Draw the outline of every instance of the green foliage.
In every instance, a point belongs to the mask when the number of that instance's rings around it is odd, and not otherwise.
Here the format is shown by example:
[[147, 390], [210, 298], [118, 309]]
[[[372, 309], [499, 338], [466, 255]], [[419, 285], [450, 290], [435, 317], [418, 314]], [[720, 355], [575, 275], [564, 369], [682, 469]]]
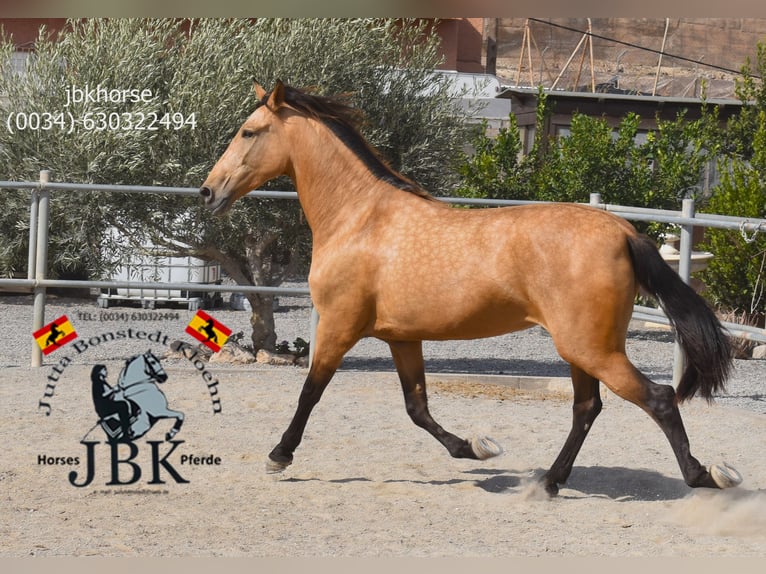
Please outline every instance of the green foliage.
[[[706, 233], [706, 248], [716, 255], [701, 276], [708, 287], [708, 296], [717, 305], [727, 310], [749, 316], [766, 313], [766, 301], [763, 296], [764, 271], [766, 271], [766, 237], [762, 234], [740, 234], [727, 230], [709, 229]], [[721, 182], [706, 208], [711, 213], [758, 219], [766, 217], [766, 182], [763, 175], [766, 171], [766, 110], [759, 110], [756, 117], [757, 123], [750, 139], [751, 157], [749, 161], [736, 157], [721, 162]]]
[[[591, 192], [600, 192], [605, 203], [679, 210], [683, 197], [695, 198], [698, 209], [711, 213], [758, 219], [766, 217], [766, 89], [761, 78], [766, 77], [766, 46], [759, 44], [756, 75], [747, 63], [736, 91], [744, 105], [742, 111], [721, 128], [717, 107], [703, 104], [700, 119], [689, 121], [683, 113], [673, 120], [657, 120], [657, 127], [647, 134], [643, 144], [636, 139], [640, 118], [634, 114], [627, 115], [615, 130], [603, 119], [574, 114], [569, 134], [554, 142], [542, 142], [540, 134], [544, 133], [547, 102], [539, 98], [536, 131], [538, 141], [528, 156], [518, 157], [521, 144], [515, 121], [494, 140], [486, 135], [486, 128], [473, 139], [475, 153], [466, 156], [460, 171], [465, 181], [459, 192], [467, 196], [556, 201], [587, 202]], [[721, 309], [750, 319], [766, 314], [764, 291], [766, 264], [766, 240], [763, 233], [745, 235], [727, 230], [708, 229], [705, 244], [700, 247], [716, 255], [701, 276], [707, 287], [706, 296]], [[709, 190], [700, 185], [707, 166], [716, 161], [722, 179], [716, 188]], [[660, 224], [644, 224], [636, 222], [636, 226], [656, 237], [669, 226]]]
[[544, 91], [540, 89], [538, 93], [538, 105], [536, 111], [536, 125], [533, 149], [527, 154], [523, 154], [523, 146], [516, 116], [512, 112], [508, 118], [508, 126], [500, 127], [495, 137], [488, 135], [488, 124], [485, 120], [474, 131], [471, 143], [471, 153], [463, 153], [458, 170], [462, 180], [455, 193], [461, 197], [497, 199], [533, 200], [538, 198], [542, 180], [546, 175], [542, 170], [546, 160], [549, 144], [545, 139], [543, 127], [550, 112]]
[[[522, 146], [515, 116], [510, 115], [508, 128], [501, 128], [496, 138], [488, 137], [485, 124], [473, 141], [473, 153], [466, 155], [460, 169], [464, 184], [457, 190], [461, 196], [588, 203], [591, 193], [599, 192], [604, 203], [640, 206], [661, 209], [679, 209], [681, 199], [688, 195], [694, 196], [706, 163], [720, 147], [720, 136], [717, 126], [717, 110], [705, 108], [700, 120], [688, 121], [682, 113], [673, 121], [658, 120], [656, 129], [648, 133], [644, 143], [637, 142], [641, 117], [629, 113], [615, 129], [604, 119], [578, 114], [573, 115], [569, 133], [553, 142], [543, 140], [548, 112], [546, 99], [541, 95], [538, 102], [535, 146], [527, 156], [520, 156]], [[645, 231], [657, 236], [664, 226], [653, 225], [638, 225]]]
[[281, 354], [292, 354], [298, 357], [308, 356], [310, 347], [309, 343], [305, 340], [299, 337], [293, 342], [294, 351], [290, 349], [290, 344], [287, 340], [283, 340], [275, 346], [275, 352]]
[[700, 187], [706, 165], [714, 162], [721, 152], [723, 133], [719, 123], [718, 108], [709, 106], [703, 102], [700, 119], [688, 120], [685, 113], [680, 113], [674, 121], [657, 120], [657, 129], [648, 133], [644, 155], [654, 161], [652, 184], [643, 200], [650, 206], [668, 209], [678, 209], [680, 199], [692, 198], [702, 205], [706, 200], [705, 190]]
[[462, 197], [498, 199], [531, 199], [529, 182], [531, 174], [531, 163], [527, 158], [532, 156], [521, 156], [522, 149], [516, 117], [512, 113], [509, 117], [509, 126], [500, 128], [496, 137], [487, 137], [488, 123], [484, 121], [474, 135], [472, 142], [473, 152], [470, 156], [466, 155], [459, 167], [462, 182], [456, 193]]
[[610, 125], [603, 119], [578, 114], [572, 117], [569, 136], [561, 137], [548, 159], [542, 166], [544, 186], [538, 192], [538, 198], [551, 201], [588, 202], [592, 192], [601, 192], [603, 202], [635, 204], [643, 198], [648, 182], [645, 157], [634, 143], [640, 118], [634, 114], [627, 115], [618, 127], [616, 138]]
[[[758, 43], [754, 74], [749, 59], [742, 68], [742, 74], [737, 83], [736, 93], [743, 105], [741, 112], [729, 120], [721, 142], [722, 155], [718, 165], [722, 180], [704, 210], [713, 213], [758, 219], [766, 218], [766, 182], [763, 177], [766, 172], [766, 86], [762, 80], [766, 75], [766, 44]], [[766, 311], [763, 290], [766, 267], [766, 241], [762, 233], [754, 234], [738, 233], [734, 231], [708, 229], [704, 247], [716, 256], [701, 276], [707, 286], [707, 296], [723, 310], [737, 315], [747, 322], [761, 321]]]
[[756, 131], [759, 120], [760, 111], [766, 110], [766, 85], [763, 80], [766, 76], [766, 44], [759, 42], [757, 46], [755, 68], [755, 73], [753, 73], [752, 64], [749, 58], [741, 69], [741, 75], [736, 82], [736, 96], [744, 105], [739, 114], [729, 120], [726, 132], [725, 143], [725, 150], [728, 155], [749, 159], [754, 154], [752, 134]]

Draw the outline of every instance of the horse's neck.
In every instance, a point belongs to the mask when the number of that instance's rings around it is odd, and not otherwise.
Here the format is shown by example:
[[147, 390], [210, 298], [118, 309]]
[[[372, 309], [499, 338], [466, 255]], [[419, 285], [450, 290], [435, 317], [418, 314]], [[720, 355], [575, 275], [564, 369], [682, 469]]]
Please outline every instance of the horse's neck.
[[148, 378], [143, 368], [143, 362], [140, 360], [136, 360], [127, 366], [123, 372], [121, 378], [120, 385], [124, 388], [146, 381]]
[[299, 132], [295, 137], [296, 144], [292, 149], [301, 149], [299, 157], [293, 157], [289, 174], [294, 182], [304, 214], [315, 238], [334, 233], [349, 222], [363, 220], [373, 209], [386, 184], [377, 179], [361, 161], [327, 128], [323, 126], [312, 131], [311, 141], [306, 141], [306, 137]]

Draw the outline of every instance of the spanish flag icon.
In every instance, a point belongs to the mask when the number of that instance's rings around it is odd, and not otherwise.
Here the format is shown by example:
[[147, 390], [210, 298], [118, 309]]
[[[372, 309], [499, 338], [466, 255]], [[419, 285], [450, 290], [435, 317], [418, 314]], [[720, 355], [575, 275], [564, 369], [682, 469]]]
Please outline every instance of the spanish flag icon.
[[45, 356], [77, 338], [77, 334], [66, 315], [63, 315], [33, 333], [33, 336]]
[[204, 344], [214, 352], [218, 352], [225, 343], [232, 331], [227, 327], [213, 318], [202, 310], [198, 310], [184, 331]]

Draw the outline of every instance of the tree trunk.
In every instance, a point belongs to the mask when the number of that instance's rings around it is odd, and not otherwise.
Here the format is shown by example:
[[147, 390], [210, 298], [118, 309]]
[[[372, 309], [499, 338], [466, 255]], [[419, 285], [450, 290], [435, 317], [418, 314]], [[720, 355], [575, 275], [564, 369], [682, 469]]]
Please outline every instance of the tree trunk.
[[252, 328], [252, 341], [255, 354], [261, 349], [273, 351], [276, 345], [276, 336], [273, 304], [274, 300], [272, 295], [263, 295], [256, 293], [248, 293], [246, 296], [252, 308], [252, 313], [250, 321]]

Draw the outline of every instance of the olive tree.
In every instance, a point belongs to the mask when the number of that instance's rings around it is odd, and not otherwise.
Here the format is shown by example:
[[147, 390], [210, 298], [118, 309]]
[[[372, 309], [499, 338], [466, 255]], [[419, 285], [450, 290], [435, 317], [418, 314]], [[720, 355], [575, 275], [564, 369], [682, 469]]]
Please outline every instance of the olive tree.
[[[367, 116], [361, 130], [391, 165], [428, 188], [448, 192], [457, 182], [452, 167], [465, 139], [464, 118], [448, 95], [448, 85], [432, 72], [440, 61], [438, 36], [419, 21], [380, 19], [91, 19], [71, 21], [55, 39], [43, 29], [22, 75], [9, 66], [9, 41], [3, 41], [0, 112], [3, 119], [14, 113], [64, 113], [64, 120], [50, 129], [0, 130], [0, 172], [15, 180], [36, 179], [40, 169], [50, 169], [55, 181], [148, 185], [199, 186], [240, 125], [255, 106], [253, 80], [269, 88], [277, 80], [324, 94], [343, 94]], [[198, 199], [156, 195], [56, 192], [52, 201], [52, 268], [60, 273], [76, 273], [96, 277], [108, 270], [104, 249], [123, 257], [148, 241], [174, 255], [188, 255], [218, 262], [237, 284], [274, 286], [306, 265], [311, 239], [297, 202], [281, 200], [245, 200], [238, 203], [226, 219], [210, 217]], [[5, 189], [3, 218], [14, 218], [13, 229], [0, 225], [4, 239], [1, 254], [4, 273], [18, 266], [24, 247], [26, 201]], [[276, 340], [271, 296], [247, 294], [252, 307], [253, 347], [272, 348]], [[97, 88], [127, 90], [117, 101], [71, 102], [73, 89]], [[109, 243], [108, 228], [115, 228], [130, 240], [130, 247]], [[138, 117], [165, 119], [151, 130], [137, 128]], [[291, 181], [278, 180], [272, 188], [291, 190]], [[114, 119], [113, 125], [98, 125], [100, 116]], [[70, 114], [80, 122], [71, 129], [67, 122]]]

